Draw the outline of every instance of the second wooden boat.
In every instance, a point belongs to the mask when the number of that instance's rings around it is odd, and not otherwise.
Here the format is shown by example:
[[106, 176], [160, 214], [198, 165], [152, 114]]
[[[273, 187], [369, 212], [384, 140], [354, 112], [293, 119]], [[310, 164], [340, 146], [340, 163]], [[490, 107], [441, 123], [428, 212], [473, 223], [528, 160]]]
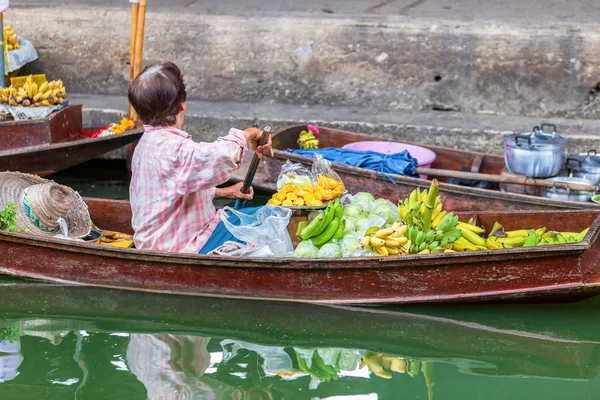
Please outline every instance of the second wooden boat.
[[[482, 212], [461, 214], [461, 219], [465, 221], [472, 217], [488, 231], [498, 221], [508, 230], [542, 226], [559, 231], [578, 231], [591, 227], [581, 243], [496, 250], [387, 257], [370, 257], [313, 259], [303, 258], [262, 258], [209, 256], [126, 249], [40, 237], [19, 233], [0, 233], [0, 273], [54, 282], [142, 291], [215, 297], [339, 304], [433, 303], [533, 300], [573, 301], [600, 293], [600, 213], [591, 211], [556, 211], [552, 212]], [[91, 217], [98, 227], [131, 233], [131, 211], [128, 201], [86, 199]], [[293, 217], [288, 227], [290, 232], [296, 232], [298, 223], [307, 217]]]
[[[436, 178], [441, 182], [440, 192], [445, 198], [444, 203], [449, 210], [532, 210], [555, 209], [591, 209], [600, 210], [600, 205], [592, 202], [581, 202], [560, 200], [537, 196], [476, 188], [448, 183], [448, 178], [429, 175], [428, 179]], [[374, 171], [333, 162], [333, 168], [339, 174], [350, 194], [367, 190], [375, 196], [395, 201], [399, 198], [406, 198], [416, 187], [429, 188], [430, 184], [427, 180], [392, 174], [383, 175]], [[253, 187], [270, 192], [275, 192], [277, 179], [286, 160], [310, 166], [313, 162], [311, 158], [297, 155], [284, 150], [299, 148], [296, 142], [300, 132], [305, 129], [307, 125], [297, 125], [278, 130], [273, 135], [274, 158], [264, 157], [261, 166], [258, 170], [253, 182]], [[497, 175], [501, 175], [506, 165], [502, 156], [458, 150], [450, 148], [416, 144], [434, 151], [437, 157], [431, 168], [458, 171], [463, 167], [470, 171]], [[386, 140], [375, 136], [319, 127], [320, 132], [319, 139], [321, 148], [332, 147], [341, 147], [347, 144], [362, 141], [377, 141]], [[243, 181], [246, 169], [242, 167], [231, 179], [236, 182]]]
[[104, 137], [89, 138], [79, 134], [82, 129], [82, 114], [81, 105], [72, 105], [50, 115], [46, 118], [33, 120], [0, 122], [0, 171], [15, 171], [46, 176], [87, 161], [136, 141], [140, 139], [144, 131], [142, 127], [137, 127], [123, 134]]

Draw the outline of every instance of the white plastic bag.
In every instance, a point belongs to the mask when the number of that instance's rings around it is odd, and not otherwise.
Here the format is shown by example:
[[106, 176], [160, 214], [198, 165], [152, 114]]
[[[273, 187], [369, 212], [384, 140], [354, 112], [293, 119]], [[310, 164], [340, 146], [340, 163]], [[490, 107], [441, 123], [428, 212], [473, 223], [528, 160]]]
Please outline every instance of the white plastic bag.
[[[286, 208], [267, 205], [258, 210], [255, 215], [250, 215], [242, 213], [229, 207], [224, 207], [221, 219], [225, 227], [234, 237], [243, 242], [247, 243], [247, 254], [235, 254], [241, 256], [254, 254], [259, 252], [266, 257], [265, 250], [269, 249], [273, 256], [280, 257], [289, 257], [293, 256], [293, 247], [290, 235], [287, 230], [288, 225], [291, 217], [292, 211]], [[227, 212], [230, 212], [235, 215], [240, 219], [240, 225], [234, 225], [228, 221]]]
[[295, 187], [300, 188], [306, 185], [314, 185], [316, 181], [313, 175], [304, 165], [297, 163], [293, 163], [289, 160], [287, 160], [282, 167], [280, 174], [277, 181], [277, 190], [280, 191], [283, 186], [287, 184], [293, 184]]

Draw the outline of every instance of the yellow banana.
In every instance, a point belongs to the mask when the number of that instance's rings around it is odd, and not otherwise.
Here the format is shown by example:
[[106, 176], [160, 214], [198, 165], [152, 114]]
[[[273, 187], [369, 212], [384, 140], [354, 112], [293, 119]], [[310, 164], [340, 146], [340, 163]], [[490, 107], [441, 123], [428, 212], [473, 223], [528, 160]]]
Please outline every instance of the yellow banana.
[[395, 231], [391, 228], [388, 228], [380, 230], [374, 234], [375, 237], [383, 239], [388, 237]]
[[21, 103], [23, 101], [24, 97], [22, 96], [17, 95], [15, 98], [15, 99], [17, 103]]
[[46, 81], [40, 85], [38, 89], [39, 91], [43, 93], [47, 91], [48, 86], [48, 82]]
[[453, 250], [464, 251], [474, 251], [478, 250], [477, 246], [462, 236], [454, 242], [452, 246]]
[[477, 234], [482, 234], [486, 231], [483, 228], [469, 224], [459, 221], [457, 225], [459, 228], [462, 227], [468, 229]]
[[455, 250], [451, 249], [446, 249], [445, 248], [444, 253], [452, 253], [456, 252]]
[[44, 106], [49, 107], [53, 105], [47, 100], [43, 100], [41, 103], [43, 107]]
[[360, 243], [363, 248], [367, 247], [369, 245], [371, 236], [365, 236], [361, 239]]
[[385, 246], [381, 246], [379, 247], [374, 247], [375, 252], [376, 252], [383, 256], [389, 256], [389, 254], [388, 250]]
[[10, 95], [15, 96], [17, 95], [17, 89], [11, 86], [10, 89]]
[[52, 92], [51, 90], [48, 90], [42, 95], [41, 100], [47, 100], [50, 96]]
[[385, 246], [390, 247], [394, 247], [396, 248], [400, 246], [401, 245], [400, 241], [393, 239], [385, 239]]
[[373, 237], [370, 238], [370, 243], [375, 247], [382, 247], [385, 245], [385, 241], [383, 239], [379, 238], [373, 236]]
[[432, 221], [441, 213], [443, 205], [441, 203], [437, 205], [432, 212], [432, 218], [431, 216]]
[[515, 230], [511, 231], [505, 231], [505, 233], [509, 238], [514, 237], [528, 236], [529, 232], [528, 230]]
[[36, 102], [41, 101], [41, 99], [43, 95], [43, 93], [42, 92], [39, 92], [33, 97], [33, 101]]
[[403, 225], [396, 229], [392, 235], [393, 238], [397, 238], [401, 237], [405, 234], [408, 229], [408, 225]]
[[17, 89], [19, 90], [23, 90], [28, 93], [30, 92], [30, 86], [29, 82], [26, 82], [21, 89]]
[[57, 89], [52, 90], [51, 95], [52, 96], [56, 97], [59, 94], [57, 93], [61, 90], [59, 88], [55, 88]]
[[486, 240], [487, 247], [490, 249], [502, 249], [503, 247], [503, 246], [490, 237]]
[[458, 228], [461, 232], [462, 237], [474, 244], [480, 246], [486, 246], [486, 243], [484, 239], [471, 230], [460, 225], [457, 225], [457, 230]]
[[34, 81], [29, 87], [28, 94], [29, 92], [29, 97], [32, 98], [38, 93], [38, 86]]
[[389, 255], [398, 255], [399, 253], [400, 252], [398, 247], [387, 247], [386, 245], [386, 248], [388, 252]]
[[416, 254], [429, 254], [432, 252], [428, 249], [424, 249], [424, 250]]
[[403, 224], [399, 221], [395, 221], [392, 225], [391, 228], [392, 230], [397, 231], [402, 225]]
[[432, 219], [431, 227], [433, 228], [437, 228], [437, 227], [447, 214], [447, 212], [445, 211], [441, 211], [436, 217], [435, 219]]

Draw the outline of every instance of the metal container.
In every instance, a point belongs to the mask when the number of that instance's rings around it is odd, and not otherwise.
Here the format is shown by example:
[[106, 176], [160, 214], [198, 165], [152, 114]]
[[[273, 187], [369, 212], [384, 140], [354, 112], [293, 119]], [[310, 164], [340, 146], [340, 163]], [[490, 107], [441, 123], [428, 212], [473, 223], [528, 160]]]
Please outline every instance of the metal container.
[[[532, 132], [518, 133], [505, 136], [505, 163], [510, 172], [528, 177], [541, 178], [546, 178], [556, 176], [562, 168], [565, 162], [565, 151], [567, 139], [557, 134], [556, 133], [556, 126], [552, 124], [541, 124], [541, 127], [534, 127]], [[545, 128], [552, 128], [552, 133], [546, 133]]]
[[595, 192], [587, 191], [577, 191], [571, 190], [565, 185], [561, 185], [561, 183], [573, 183], [593, 185], [596, 184], [584, 178], [570, 176], [568, 177], [556, 177], [547, 180], [549, 181], [556, 182], [556, 187], [548, 188], [545, 193], [545, 197], [561, 200], [576, 201], [580, 201], [585, 202], [590, 201], [590, 198], [595, 195]]
[[572, 176], [586, 179], [596, 185], [600, 182], [600, 156], [596, 154], [595, 149], [587, 153], [583, 158], [579, 155], [570, 155], [567, 159], [567, 167], [572, 175]]

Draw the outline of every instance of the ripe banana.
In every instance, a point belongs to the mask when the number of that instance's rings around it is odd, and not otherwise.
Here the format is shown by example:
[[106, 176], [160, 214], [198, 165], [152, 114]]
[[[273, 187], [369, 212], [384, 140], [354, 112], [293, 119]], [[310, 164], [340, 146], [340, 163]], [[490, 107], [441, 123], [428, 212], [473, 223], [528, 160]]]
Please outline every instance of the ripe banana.
[[460, 230], [462, 237], [474, 244], [480, 246], [486, 246], [486, 242], [483, 238], [478, 235], [473, 231], [469, 229], [464, 227], [459, 224], [457, 227], [458, 230]]
[[385, 246], [386, 241], [382, 239], [375, 236], [373, 236], [370, 238], [370, 242], [373, 247], [381, 247]]

